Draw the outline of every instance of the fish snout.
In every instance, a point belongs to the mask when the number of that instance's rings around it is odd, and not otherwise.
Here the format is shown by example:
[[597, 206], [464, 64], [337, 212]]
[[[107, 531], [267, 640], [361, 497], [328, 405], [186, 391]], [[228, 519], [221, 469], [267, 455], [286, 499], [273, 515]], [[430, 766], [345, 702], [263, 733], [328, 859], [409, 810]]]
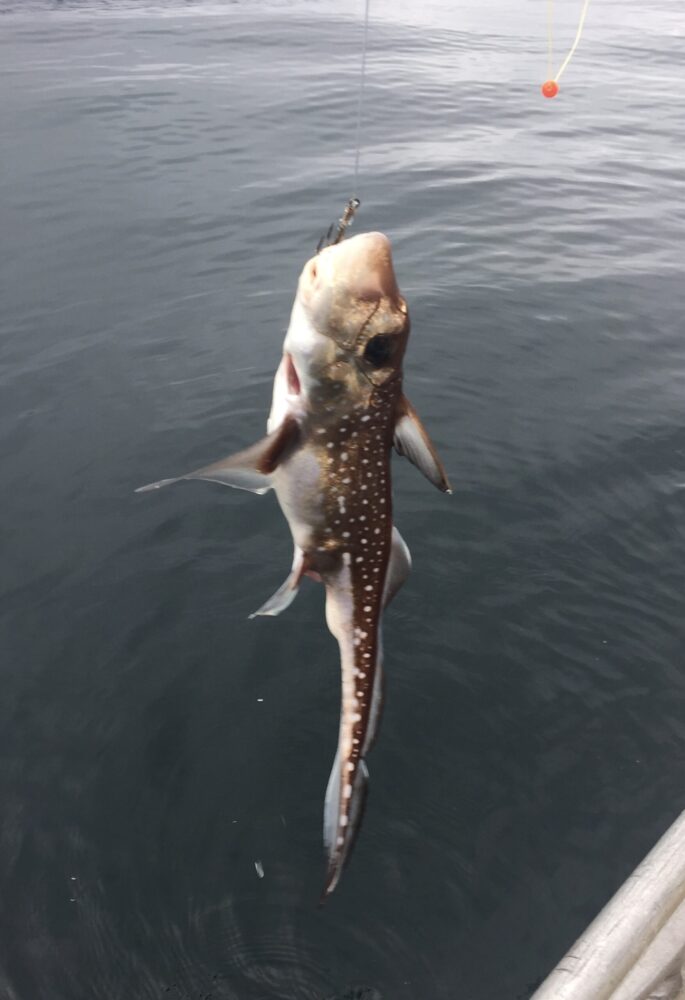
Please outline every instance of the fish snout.
[[385, 298], [394, 304], [399, 301], [400, 297], [392, 261], [391, 243], [383, 233], [374, 232], [361, 234], [323, 250], [306, 264], [301, 277], [300, 289], [306, 303], [314, 307], [321, 298], [327, 299], [332, 296], [344, 295], [350, 303], [354, 300], [373, 303]]
[[334, 265], [338, 280], [345, 284], [355, 298], [365, 301], [375, 302], [382, 298], [395, 302], [400, 295], [396, 280], [392, 259], [391, 243], [383, 233], [374, 232], [360, 235], [339, 245]]

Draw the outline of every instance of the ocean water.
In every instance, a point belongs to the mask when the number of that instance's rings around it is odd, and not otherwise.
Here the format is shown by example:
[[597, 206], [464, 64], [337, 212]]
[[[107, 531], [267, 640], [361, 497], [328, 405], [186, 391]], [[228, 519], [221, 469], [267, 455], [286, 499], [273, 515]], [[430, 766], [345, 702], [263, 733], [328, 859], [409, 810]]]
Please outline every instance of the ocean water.
[[[386, 231], [414, 325], [404, 372], [407, 391], [437, 443], [456, 490], [446, 499], [400, 459], [394, 465], [396, 520], [414, 556], [414, 571], [386, 618], [387, 693], [364, 824], [350, 865], [329, 904], [317, 908], [323, 875], [320, 814], [337, 735], [339, 681], [336, 648], [324, 625], [321, 587], [310, 584], [278, 620], [246, 620], [288, 572], [291, 541], [274, 500], [193, 482], [157, 495], [133, 495], [135, 486], [227, 455], [261, 436], [298, 272], [352, 191], [362, 0], [164, 3], [0, 1], [0, 997], [4, 1000], [524, 1000], [685, 805], [684, 547], [685, 483], [684, 195], [682, 90], [685, 26], [676, 0], [591, 0], [584, 38], [553, 102], [539, 95], [546, 73], [546, 3], [372, 0], [356, 228]], [[572, 42], [581, 0], [555, 3], [556, 62]]]

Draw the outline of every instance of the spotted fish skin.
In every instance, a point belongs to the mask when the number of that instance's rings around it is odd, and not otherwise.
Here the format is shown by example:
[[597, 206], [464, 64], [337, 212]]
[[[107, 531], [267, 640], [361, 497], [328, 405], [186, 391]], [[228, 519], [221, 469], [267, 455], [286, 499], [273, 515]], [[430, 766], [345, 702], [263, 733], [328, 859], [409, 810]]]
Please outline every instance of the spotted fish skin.
[[[365, 758], [377, 734], [383, 691], [381, 613], [407, 577], [411, 564], [409, 552], [393, 523], [390, 463], [392, 447], [410, 459], [438, 489], [451, 492], [444, 469], [417, 415], [402, 391], [402, 364], [410, 329], [408, 308], [397, 287], [389, 240], [381, 233], [367, 233], [327, 248], [306, 264], [300, 277], [281, 359], [276, 375], [266, 438], [249, 449], [179, 478], [210, 480], [261, 493], [273, 488], [292, 532], [295, 551], [290, 577], [255, 614], [276, 616], [292, 602], [304, 574], [322, 582], [326, 591], [326, 621], [340, 648], [342, 691], [338, 746], [326, 794], [324, 817], [324, 840], [328, 858], [324, 897], [336, 887], [357, 833], [366, 795], [368, 774]], [[163, 480], [142, 489], [154, 489], [177, 480]]]
[[324, 836], [329, 858], [325, 894], [333, 891], [355, 837], [366, 791], [367, 775], [365, 757], [372, 743], [378, 724], [382, 701], [382, 645], [380, 624], [393, 534], [390, 459], [401, 380], [396, 378], [390, 384], [373, 390], [366, 407], [350, 407], [335, 427], [316, 428], [314, 438], [322, 441], [317, 446], [324, 518], [313, 536], [310, 564], [318, 570], [326, 588], [328, 625], [340, 644], [342, 692], [338, 750], [329, 783], [324, 820]]

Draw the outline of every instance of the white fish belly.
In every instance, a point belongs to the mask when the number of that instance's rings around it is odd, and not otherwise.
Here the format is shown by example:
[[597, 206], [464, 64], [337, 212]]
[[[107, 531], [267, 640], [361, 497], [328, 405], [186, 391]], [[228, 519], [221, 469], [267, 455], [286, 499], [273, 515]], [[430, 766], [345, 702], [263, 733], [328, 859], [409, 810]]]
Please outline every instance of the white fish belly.
[[306, 552], [311, 546], [313, 533], [322, 526], [324, 519], [324, 499], [321, 486], [319, 465], [315, 456], [312, 452], [305, 448], [296, 452], [280, 466], [274, 475], [274, 488], [281, 508], [288, 522], [295, 543]]

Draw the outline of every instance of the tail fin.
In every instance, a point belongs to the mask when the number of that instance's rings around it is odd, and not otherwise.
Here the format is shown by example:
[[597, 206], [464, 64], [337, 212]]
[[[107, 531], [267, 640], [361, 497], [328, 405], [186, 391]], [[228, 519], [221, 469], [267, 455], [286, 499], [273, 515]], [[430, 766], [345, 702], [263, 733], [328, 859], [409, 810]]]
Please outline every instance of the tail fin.
[[[326, 793], [324, 815], [324, 842], [328, 857], [328, 864], [325, 884], [322, 896], [322, 902], [335, 888], [353, 846], [363, 813], [368, 787], [368, 771], [364, 760], [360, 760], [351, 779], [345, 762], [341, 761], [340, 749], [338, 749], [330, 776]], [[344, 797], [350, 800], [343, 814], [341, 806]]]
[[393, 529], [385, 577], [379, 576], [379, 591], [373, 600], [367, 596], [371, 588], [364, 573], [354, 575], [351, 560], [345, 560], [339, 573], [326, 579], [326, 616], [329, 627], [341, 647], [342, 701], [338, 747], [326, 794], [324, 816], [324, 838], [328, 859], [327, 875], [322, 900], [334, 890], [352, 849], [362, 816], [368, 785], [368, 773], [365, 758], [377, 734], [383, 699], [383, 666], [381, 613], [407, 577], [411, 564], [408, 550], [397, 529]]

